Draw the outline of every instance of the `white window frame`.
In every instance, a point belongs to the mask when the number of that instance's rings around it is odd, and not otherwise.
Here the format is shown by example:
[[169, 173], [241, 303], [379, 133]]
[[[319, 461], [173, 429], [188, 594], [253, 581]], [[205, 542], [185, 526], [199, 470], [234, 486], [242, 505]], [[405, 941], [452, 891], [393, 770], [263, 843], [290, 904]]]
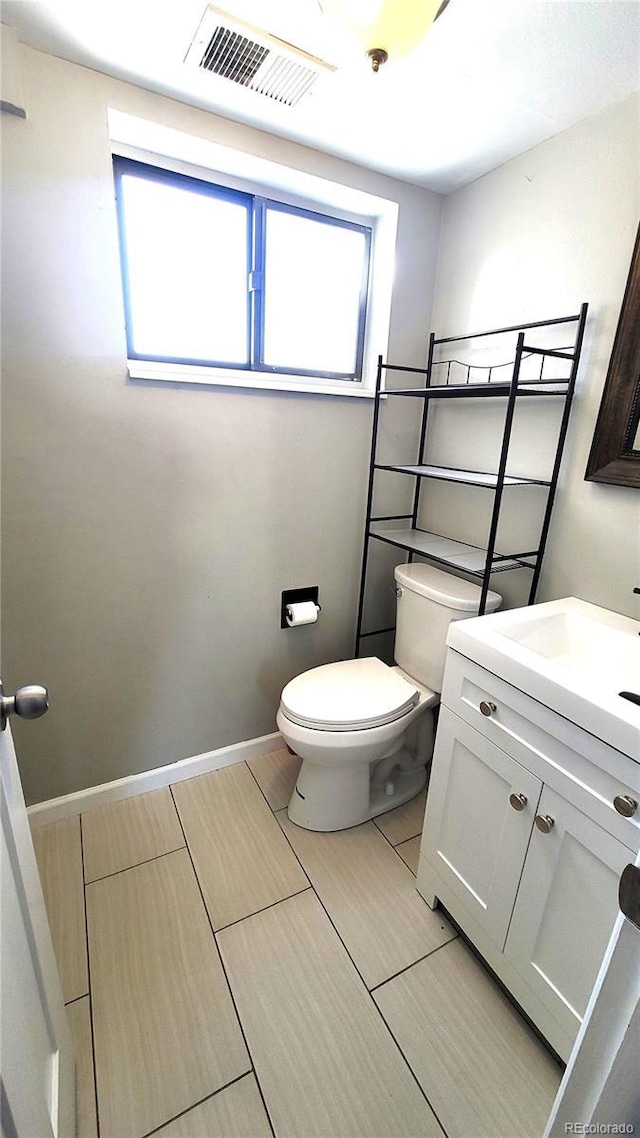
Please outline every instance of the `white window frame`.
[[372, 235], [362, 380], [335, 380], [299, 375], [242, 371], [216, 367], [128, 360], [129, 376], [138, 380], [194, 383], [230, 387], [275, 390], [369, 398], [374, 397], [378, 355], [387, 356], [398, 212], [397, 203], [197, 137], [109, 108], [108, 122], [112, 153], [251, 193], [262, 193], [276, 197], [287, 204], [308, 208], [371, 227]]

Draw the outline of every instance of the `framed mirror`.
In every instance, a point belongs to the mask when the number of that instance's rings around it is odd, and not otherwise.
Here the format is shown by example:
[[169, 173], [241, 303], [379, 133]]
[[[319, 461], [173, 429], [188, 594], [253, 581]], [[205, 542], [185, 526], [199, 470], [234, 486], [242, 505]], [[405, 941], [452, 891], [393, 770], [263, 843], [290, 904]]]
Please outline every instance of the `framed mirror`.
[[639, 227], [627, 283], [585, 476], [586, 480], [640, 488], [640, 231]]

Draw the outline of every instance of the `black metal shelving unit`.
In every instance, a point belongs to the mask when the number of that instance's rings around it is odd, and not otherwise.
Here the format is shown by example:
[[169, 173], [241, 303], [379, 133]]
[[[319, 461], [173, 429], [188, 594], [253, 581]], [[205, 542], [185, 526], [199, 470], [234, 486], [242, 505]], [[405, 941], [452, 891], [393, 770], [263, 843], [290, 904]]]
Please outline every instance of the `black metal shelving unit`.
[[[379, 356], [374, 407], [366, 521], [356, 635], [356, 658], [363, 638], [393, 631], [391, 627], [362, 632], [370, 540], [382, 541], [405, 551], [410, 562], [416, 557], [477, 579], [482, 584], [479, 611], [483, 615], [492, 574], [525, 567], [533, 572], [527, 604], [534, 603], [549, 528], [581, 350], [588, 307], [586, 302], [575, 315], [440, 339], [431, 332], [426, 369], [389, 364]], [[428, 464], [425, 456], [429, 407], [432, 400], [459, 400], [496, 399], [506, 401], [502, 439], [496, 471], [477, 471]], [[486, 545], [480, 547], [417, 528], [422, 483], [430, 478], [486, 488], [495, 495]], [[551, 477], [547, 480], [506, 475], [516, 402], [530, 398], [561, 399], [563, 407]], [[547, 486], [547, 498], [537, 548], [499, 553], [495, 548], [504, 490], [512, 486]], [[394, 397], [416, 399], [423, 403], [416, 463], [378, 464], [376, 458], [381, 400]], [[494, 373], [505, 365], [462, 364], [456, 359], [435, 360], [436, 351], [441, 345], [456, 344], [517, 332], [512, 370], [509, 380], [496, 379]], [[373, 517], [372, 510], [376, 471], [394, 471], [415, 478], [412, 513]], [[534, 330], [548, 329], [556, 325], [573, 325], [574, 337], [570, 347], [546, 348], [527, 342]], [[570, 364], [569, 375], [558, 380], [544, 376], [546, 361], [561, 360]], [[424, 377], [424, 387], [388, 387], [389, 378], [401, 375]], [[540, 356], [540, 368], [538, 378], [521, 378], [523, 359]], [[466, 382], [451, 382], [453, 364], [466, 370]], [[481, 383], [474, 380], [479, 369], [489, 373]], [[400, 520], [409, 523], [404, 528], [393, 528]], [[444, 382], [439, 380], [445, 368]]]

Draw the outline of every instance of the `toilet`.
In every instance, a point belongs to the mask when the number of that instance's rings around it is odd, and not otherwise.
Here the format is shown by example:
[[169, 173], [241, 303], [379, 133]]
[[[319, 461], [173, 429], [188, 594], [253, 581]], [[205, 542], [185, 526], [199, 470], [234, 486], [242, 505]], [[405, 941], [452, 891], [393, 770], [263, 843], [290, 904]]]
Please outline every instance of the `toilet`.
[[[433, 709], [438, 705], [444, 670], [447, 630], [450, 622], [478, 615], [480, 587], [422, 562], [396, 566], [395, 571], [397, 603], [394, 668], [373, 657], [335, 662], [308, 670], [290, 681], [283, 690], [277, 717], [278, 728], [288, 746], [303, 759], [287, 812], [293, 823], [313, 831], [333, 831], [354, 826], [409, 801], [423, 789], [433, 751], [434, 729]], [[498, 593], [488, 592], [485, 612], [494, 612], [503, 600]]]

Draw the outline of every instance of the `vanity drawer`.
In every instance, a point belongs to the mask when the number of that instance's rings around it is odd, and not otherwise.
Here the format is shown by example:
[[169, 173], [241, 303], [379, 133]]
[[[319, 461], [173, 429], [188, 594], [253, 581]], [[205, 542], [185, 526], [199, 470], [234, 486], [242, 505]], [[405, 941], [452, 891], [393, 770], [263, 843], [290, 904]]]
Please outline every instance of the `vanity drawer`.
[[[453, 650], [448, 649], [441, 702], [566, 798], [635, 853], [640, 846], [640, 765], [524, 693]], [[639, 804], [630, 818], [623, 816], [615, 806], [625, 809], [624, 797]]]

